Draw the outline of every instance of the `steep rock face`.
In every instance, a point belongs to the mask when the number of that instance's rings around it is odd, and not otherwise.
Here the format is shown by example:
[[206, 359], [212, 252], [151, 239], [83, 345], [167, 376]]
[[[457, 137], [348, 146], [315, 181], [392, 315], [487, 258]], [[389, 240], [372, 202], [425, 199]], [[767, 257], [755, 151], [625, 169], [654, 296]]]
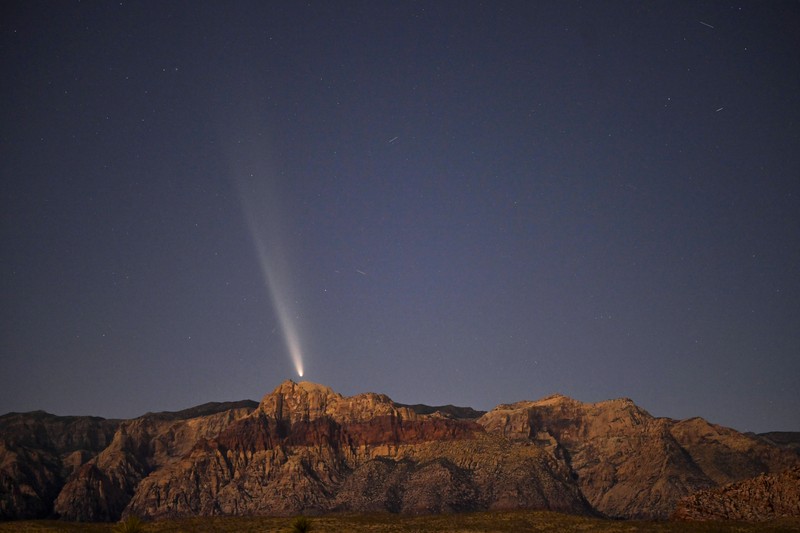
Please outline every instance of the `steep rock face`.
[[698, 492], [680, 500], [673, 516], [677, 520], [730, 520], [758, 522], [788, 517], [800, 517], [800, 467], [794, 467], [783, 472], [775, 474], [762, 474], [754, 478], [726, 485], [722, 487]]
[[143, 479], [126, 512], [155, 518], [194, 515], [351, 511], [434, 512], [502, 508], [535, 507], [588, 513], [592, 510], [570, 478], [564, 464], [545, 451], [531, 445], [512, 445], [504, 436], [487, 434], [481, 426], [470, 420], [452, 418], [446, 413], [418, 414], [415, 410], [395, 404], [385, 395], [363, 394], [347, 398], [317, 384], [285, 382], [264, 398], [256, 411], [224, 430], [217, 438], [199, 443], [186, 458]]
[[209, 404], [181, 412], [150, 414], [120, 424], [111, 443], [95, 457], [80, 467], [61, 490], [54, 503], [54, 512], [64, 519], [83, 521], [106, 521], [118, 519], [130, 500], [139, 484], [149, 473], [183, 457], [198, 440], [209, 438], [217, 435], [230, 424], [250, 413], [255, 405], [254, 401], [222, 404]]
[[86, 459], [96, 454], [110, 443], [119, 421], [102, 419], [97, 417], [61, 417], [40, 411], [29, 413], [10, 413], [0, 417], [0, 519], [17, 519], [49, 516], [52, 510], [53, 502], [66, 478], [79, 468]]
[[582, 403], [558, 394], [538, 401], [499, 406], [477, 420], [489, 432], [497, 433], [515, 440], [533, 442], [567, 462], [584, 495], [595, 508], [608, 516], [631, 518], [666, 518], [672, 512], [677, 501], [690, 493], [761, 472], [777, 471], [797, 462], [797, 457], [756, 437], [749, 436], [696, 419], [683, 422], [654, 417], [627, 399], [614, 400], [592, 404]]
[[670, 432], [679, 444], [683, 447], [693, 460], [717, 486], [753, 477], [766, 472], [779, 472], [798, 464], [799, 455], [786, 452], [790, 450], [775, 445], [762, 437], [750, 434], [743, 434], [729, 428], [710, 423], [702, 418], [694, 418], [682, 421], [672, 421]]

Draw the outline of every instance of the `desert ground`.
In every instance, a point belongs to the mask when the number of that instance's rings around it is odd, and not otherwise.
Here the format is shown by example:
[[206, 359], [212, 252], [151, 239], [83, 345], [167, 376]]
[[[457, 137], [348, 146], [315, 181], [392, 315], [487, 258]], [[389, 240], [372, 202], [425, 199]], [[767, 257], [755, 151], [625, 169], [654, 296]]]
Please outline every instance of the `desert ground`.
[[[385, 514], [367, 515], [331, 515], [312, 517], [313, 524], [312, 531], [319, 533], [328, 532], [412, 533], [433, 532], [470, 533], [485, 532], [540, 532], [548, 531], [571, 532], [728, 532], [732, 533], [800, 531], [800, 519], [794, 519], [764, 523], [717, 522], [620, 521], [583, 517], [543, 511], [515, 511], [511, 512], [491, 512], [420, 516], [402, 516]], [[142, 531], [157, 533], [207, 533], [238, 532], [242, 533], [291, 532], [293, 518], [281, 517], [221, 517], [217, 518], [198, 518], [152, 522], [146, 523]], [[54, 521], [17, 521], [0, 523], [0, 532], [88, 532], [97, 533], [112, 532], [116, 524], [104, 523], [77, 523]]]

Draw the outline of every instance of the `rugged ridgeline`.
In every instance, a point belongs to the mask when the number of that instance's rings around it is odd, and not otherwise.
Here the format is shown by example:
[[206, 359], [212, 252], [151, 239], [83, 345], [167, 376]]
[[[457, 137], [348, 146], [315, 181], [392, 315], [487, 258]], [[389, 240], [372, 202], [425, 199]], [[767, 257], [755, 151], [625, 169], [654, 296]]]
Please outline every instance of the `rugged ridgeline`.
[[[621, 517], [668, 518], [679, 500], [702, 490], [800, 465], [800, 456], [782, 433], [767, 438], [744, 434], [697, 419], [682, 421], [653, 417], [627, 399], [588, 404], [560, 396], [500, 406], [485, 414], [466, 408], [395, 404], [387, 396], [369, 393], [346, 398], [321, 385], [286, 381], [259, 403], [211, 404], [178, 413], [149, 414], [134, 420], [110, 421], [93, 418], [70, 419], [37, 413], [0, 416], [0, 518], [58, 515], [70, 520], [113, 520], [129, 514], [157, 518], [191, 515], [244, 514], [287, 514], [331, 511], [428, 513], [470, 510], [532, 508]], [[76, 426], [82, 437], [66, 437]], [[41, 420], [49, 420], [49, 438]]]
[[142, 478], [171, 461], [177, 460], [191, 449], [199, 439], [216, 435], [231, 421], [245, 416], [258, 405], [253, 401], [232, 403], [211, 403], [178, 412], [148, 414], [133, 420], [106, 420], [95, 417], [61, 417], [41, 412], [8, 414], [0, 417], [0, 519], [42, 518], [57, 515], [70, 520], [117, 520]]
[[52, 515], [54, 500], [69, 477], [84, 464], [110, 444], [120, 422], [94, 417], [60, 417], [40, 411], [26, 413], [11, 413], [0, 417], [0, 519], [34, 518]]
[[766, 472], [779, 472], [800, 462], [800, 456], [793, 450], [780, 447], [756, 435], [746, 435], [698, 418], [681, 421], [653, 417], [627, 398], [591, 404], [584, 403], [558, 395], [537, 401], [498, 406], [478, 420], [488, 432], [501, 434], [517, 442], [533, 442], [565, 461], [582, 492], [595, 509], [607, 516], [623, 518], [667, 518], [679, 499], [696, 491], [747, 478]]
[[387, 396], [369, 393], [346, 398], [321, 385], [286, 382], [264, 398], [253, 414], [228, 427], [215, 439], [199, 444], [184, 460], [143, 480], [125, 513], [157, 517], [205, 514], [284, 514], [333, 511], [431, 513], [479, 509], [542, 508], [588, 513], [592, 510], [570, 478], [567, 465], [537, 446], [508, 446], [506, 438], [486, 432], [475, 420], [453, 418], [439, 411], [418, 415], [419, 409], [394, 404]]

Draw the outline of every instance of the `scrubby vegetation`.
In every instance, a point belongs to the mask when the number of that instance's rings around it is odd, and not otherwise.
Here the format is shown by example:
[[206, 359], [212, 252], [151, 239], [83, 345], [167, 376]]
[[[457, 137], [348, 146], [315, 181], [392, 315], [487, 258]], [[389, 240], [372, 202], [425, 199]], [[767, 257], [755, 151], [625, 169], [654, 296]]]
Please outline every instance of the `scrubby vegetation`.
[[299, 516], [293, 520], [291, 528], [292, 533], [308, 533], [312, 530], [313, 526], [313, 522], [308, 518], [304, 516]]
[[[542, 511], [511, 511], [420, 516], [402, 516], [390, 514], [358, 515], [328, 515], [311, 518], [314, 533], [340, 532], [399, 533], [437, 532], [446, 533], [511, 532], [543, 532], [547, 531], [628, 533], [641, 532], [676, 533], [692, 532], [703, 533], [719, 532], [724, 533], [773, 533], [791, 531], [800, 532], [800, 519], [758, 524], [709, 522], [687, 523], [682, 522], [614, 521]], [[266, 532], [285, 533], [293, 530], [299, 518], [255, 517], [205, 517], [188, 519], [148, 522], [141, 531], [157, 533], [179, 533], [186, 532], [209, 533], [262, 533]], [[91, 523], [87, 524], [53, 521], [0, 522], [0, 532], [66, 532], [111, 533], [119, 524]]]
[[142, 533], [144, 530], [144, 522], [136, 516], [129, 516], [124, 520], [116, 524], [112, 529], [112, 533]]

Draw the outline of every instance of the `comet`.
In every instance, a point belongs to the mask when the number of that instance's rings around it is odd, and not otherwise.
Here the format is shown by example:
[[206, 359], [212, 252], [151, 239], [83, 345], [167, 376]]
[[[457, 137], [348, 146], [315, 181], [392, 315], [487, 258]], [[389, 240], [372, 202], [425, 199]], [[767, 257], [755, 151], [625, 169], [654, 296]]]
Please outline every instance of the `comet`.
[[258, 255], [259, 262], [269, 294], [281, 328], [286, 346], [297, 373], [302, 378], [304, 374], [303, 361], [303, 352], [301, 346], [299, 333], [294, 319], [298, 316], [293, 314], [289, 304], [290, 300], [284, 289], [288, 284], [288, 280], [281, 278], [281, 269], [274, 265], [275, 261], [271, 258], [263, 241], [256, 233], [251, 230]]
[[269, 165], [263, 160], [266, 150], [259, 150], [259, 156], [252, 157], [255, 152], [249, 153], [245, 151], [230, 159], [239, 163], [232, 169], [235, 179], [246, 223], [254, 246], [266, 289], [269, 295], [289, 357], [300, 377], [304, 376], [304, 359], [299, 324], [301, 315], [296, 294], [293, 288], [289, 252], [283, 241], [283, 235], [288, 234], [285, 228], [286, 224], [285, 210], [281, 209], [277, 184]]

